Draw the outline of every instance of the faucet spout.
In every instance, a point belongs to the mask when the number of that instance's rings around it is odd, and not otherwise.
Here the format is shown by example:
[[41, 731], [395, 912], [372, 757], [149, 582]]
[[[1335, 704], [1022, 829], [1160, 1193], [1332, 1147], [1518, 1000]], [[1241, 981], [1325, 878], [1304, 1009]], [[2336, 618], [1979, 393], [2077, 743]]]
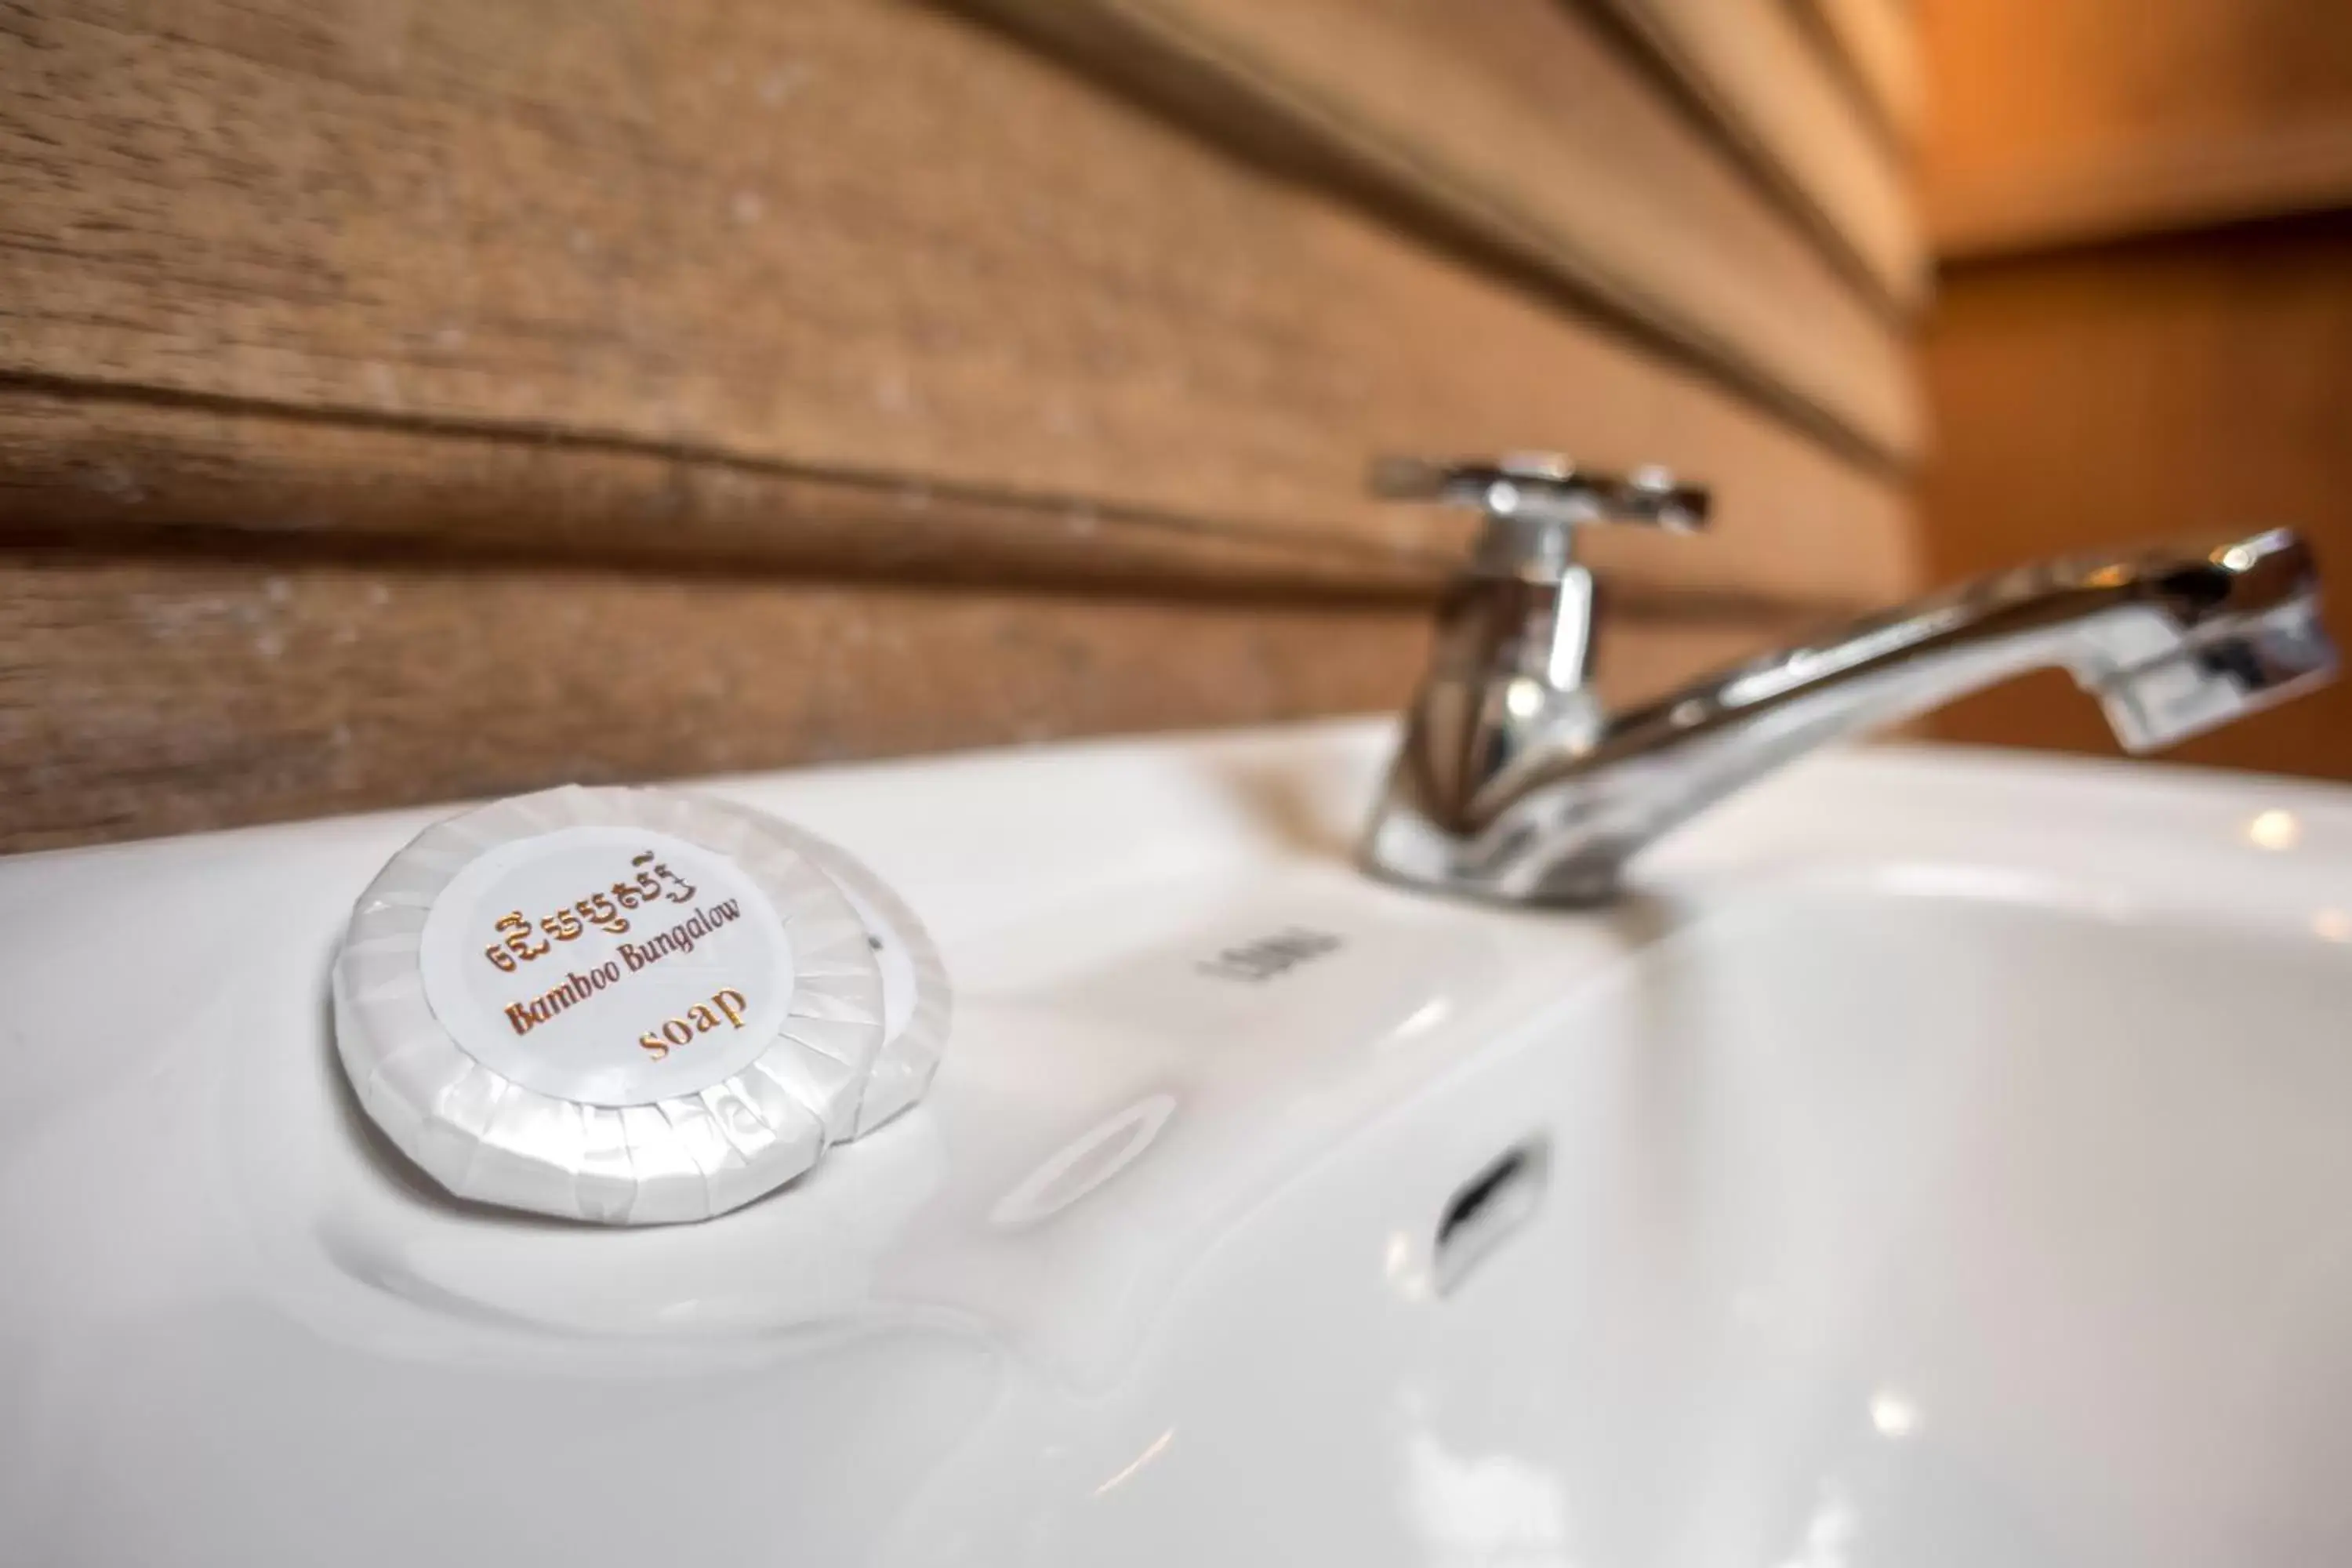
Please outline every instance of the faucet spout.
[[1603, 712], [1578, 669], [1568, 681], [1549, 678], [1546, 658], [1568, 619], [1580, 645], [1590, 631], [1591, 583], [1502, 574], [1462, 578], [1442, 616], [1437, 660], [1410, 714], [1402, 746], [1363, 845], [1363, 860], [1380, 875], [1410, 883], [1515, 901], [1589, 905], [1614, 895], [1626, 860], [1659, 836], [1764, 773], [1826, 742], [1919, 715], [1970, 692], [2038, 668], [2064, 668], [2099, 701], [2118, 740], [2134, 752], [2160, 748], [2327, 683], [2337, 655], [2319, 618], [2319, 574], [2309, 546], [2292, 530], [2279, 529], [2199, 544], [2046, 563], [1996, 574], [1724, 670], [1653, 703], [1615, 716]]

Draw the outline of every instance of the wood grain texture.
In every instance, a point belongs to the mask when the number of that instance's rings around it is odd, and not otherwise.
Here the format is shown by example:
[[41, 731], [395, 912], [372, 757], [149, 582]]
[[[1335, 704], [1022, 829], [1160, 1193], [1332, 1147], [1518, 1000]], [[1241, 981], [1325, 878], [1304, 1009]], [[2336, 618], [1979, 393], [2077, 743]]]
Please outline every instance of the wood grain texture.
[[1868, 598], [1909, 549], [1895, 490], [1752, 405], [1390, 229], [1347, 204], [1236, 162], [976, 22], [925, 6], [873, 0], [685, 0], [656, 16], [619, 3], [427, 0], [399, 8], [114, 1], [8, 13], [0, 60], [0, 371], [57, 385], [157, 389], [251, 409], [630, 445], [677, 457], [865, 476], [1382, 544], [1415, 525], [1361, 499], [1364, 462], [1380, 448], [1481, 450], [1568, 444], [1592, 461], [1671, 463], [1725, 484], [1721, 536], [1703, 552], [1612, 542], [1625, 573], [1733, 591]]
[[1847, 77], [1858, 89], [1867, 109], [1898, 146], [1907, 151], [1918, 144], [1927, 115], [1926, 75], [1913, 0], [1796, 0], [1834, 47]]
[[1364, 501], [1363, 465], [1383, 448], [1482, 451], [1563, 443], [1605, 464], [1667, 461], [1721, 486], [1720, 531], [1697, 541], [1626, 531], [1592, 545], [1619, 591], [1604, 678], [1628, 695], [1914, 585], [1916, 543], [1903, 488], [1701, 374], [1570, 316], [1516, 280], [1400, 234], [1354, 199], [1236, 158], [963, 16], [887, 0], [687, 0], [656, 12], [609, 0], [298, 7], [284, 0], [105, 0], [0, 14], [0, 847], [70, 843], [530, 788], [564, 779], [654, 778], [1079, 733], [1393, 709], [1420, 671], [1428, 593], [1463, 540], [1462, 519]]
[[1648, 79], [1580, 8], [1552, 0], [967, 0], [1176, 105], [1190, 122], [1224, 131], [1238, 113], [1280, 123], [1308, 155], [1332, 158], [1386, 195], [1652, 330], [1769, 397], [1889, 453], [1911, 455], [1921, 442], [1918, 414], [1904, 337]]
[[1885, 297], [1906, 310], [1924, 304], [1929, 285], [1927, 247], [1915, 213], [1906, 173], [1885, 142], [1867, 122], [1785, 0], [1725, 4], [1718, 0], [1598, 0], [1647, 43], [1750, 156], [1755, 168], [1781, 189], [1825, 242], [1849, 257]]
[[[565, 781], [646, 780], [1101, 732], [1244, 722], [1400, 708], [1423, 668], [1427, 616], [1416, 608], [1174, 603], [1017, 592], [767, 584], [535, 567], [362, 566], [19, 552], [0, 560], [0, 847], [15, 850], [519, 791]], [[1641, 695], [1787, 633], [1777, 625], [1662, 625], [1637, 617], [1618, 622], [1602, 647], [1604, 679], [1619, 694]]]
[[[1946, 445], [1927, 473], [1922, 499], [1936, 576], [1959, 576], [2084, 546], [2283, 524], [2304, 528], [2337, 579], [2327, 614], [2338, 643], [2352, 644], [2352, 453], [2344, 417], [2352, 402], [2352, 214], [1951, 268], [1926, 353]], [[2193, 742], [2171, 755], [2190, 762], [2352, 779], [2352, 685], [2343, 685]], [[1990, 693], [1945, 711], [1935, 727], [1948, 738], [2113, 753], [2115, 747], [2093, 704], [2057, 676]]]
[[2352, 7], [2297, 0], [1922, 0], [1918, 13], [1936, 108], [1921, 165], [1929, 225], [1938, 252], [1958, 257], [2011, 252], [2352, 205]]
[[[770, 574], [1145, 588], [1157, 592], [1427, 600], [1465, 548], [1474, 524], [1461, 512], [1392, 505], [1367, 514], [1357, 530], [1259, 522], [933, 483], [917, 477], [816, 469], [589, 437], [541, 437], [129, 394], [0, 385], [0, 543], [94, 542], [184, 548], [221, 540], [299, 552], [587, 561], [698, 570], [719, 566]], [[1717, 531], [1701, 541], [1608, 530], [1591, 539], [1588, 554], [1630, 596], [1849, 609], [1880, 601], [1916, 583], [1916, 530], [1907, 493], [1763, 428], [1760, 441], [1674, 441], [1705, 476], [1721, 475]], [[1650, 416], [1668, 421], [1680, 407], [1705, 431], [1704, 409], [1672, 396]]]
[[1427, 600], [1456, 558], [1470, 522], [1460, 515], [1399, 510], [1391, 540], [1360, 541], [1308, 529], [1243, 528], [1181, 516], [1107, 509], [1087, 501], [942, 488], [898, 476], [825, 473], [587, 439], [554, 440], [211, 405], [179, 399], [0, 387], [0, 544], [105, 542], [116, 548], [275, 550], [283, 554], [566, 563], [647, 568], [1154, 590], [1158, 594]]

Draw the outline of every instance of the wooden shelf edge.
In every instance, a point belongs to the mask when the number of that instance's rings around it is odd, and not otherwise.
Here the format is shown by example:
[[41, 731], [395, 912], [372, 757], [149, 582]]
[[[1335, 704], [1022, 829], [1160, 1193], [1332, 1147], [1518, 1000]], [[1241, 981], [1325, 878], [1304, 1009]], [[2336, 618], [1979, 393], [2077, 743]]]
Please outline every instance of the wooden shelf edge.
[[2352, 120], [2128, 145], [2068, 163], [2016, 170], [1968, 181], [1948, 181], [1927, 195], [1930, 235], [1941, 260], [1972, 260], [2352, 207]]

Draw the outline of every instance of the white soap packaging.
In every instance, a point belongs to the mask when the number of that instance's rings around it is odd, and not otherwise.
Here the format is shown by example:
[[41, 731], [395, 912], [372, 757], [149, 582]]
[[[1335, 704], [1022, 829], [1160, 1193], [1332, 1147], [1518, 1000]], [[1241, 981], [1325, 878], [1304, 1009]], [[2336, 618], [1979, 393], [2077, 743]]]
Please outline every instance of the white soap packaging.
[[392, 1143], [454, 1195], [487, 1204], [604, 1223], [636, 1225], [708, 1219], [763, 1195], [811, 1168], [834, 1142], [868, 1131], [913, 1104], [928, 1087], [945, 1043], [950, 1006], [946, 971], [914, 911], [863, 864], [817, 836], [744, 806], [666, 789], [566, 786], [483, 805], [431, 826], [394, 856], [358, 900], [332, 974], [337, 1048], [362, 1106]]

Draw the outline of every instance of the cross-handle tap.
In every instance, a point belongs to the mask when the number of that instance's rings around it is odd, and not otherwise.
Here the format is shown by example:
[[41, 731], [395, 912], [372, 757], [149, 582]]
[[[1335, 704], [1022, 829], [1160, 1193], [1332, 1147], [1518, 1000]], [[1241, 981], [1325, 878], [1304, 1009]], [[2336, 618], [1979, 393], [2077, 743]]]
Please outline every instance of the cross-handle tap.
[[1633, 710], [1610, 715], [1589, 683], [1600, 598], [1591, 571], [1575, 561], [1574, 531], [1589, 523], [1627, 521], [1688, 531], [1704, 525], [1707, 493], [1653, 468], [1622, 478], [1582, 470], [1557, 457], [1519, 456], [1491, 462], [1382, 461], [1373, 471], [1378, 494], [1477, 506], [1486, 515], [1479, 541], [1444, 597], [1431, 668], [1406, 717], [1404, 739], [1361, 847], [1366, 866], [1381, 876], [1413, 885], [1518, 902], [1592, 904], [1615, 896], [1626, 860], [1662, 833], [1770, 768], [1831, 740], [1910, 718], [2034, 668], [2064, 667], [2099, 700], [2119, 741], [2133, 752], [2158, 749], [2327, 683], [2337, 657], [2319, 617], [2319, 573], [2308, 545], [2292, 529], [2021, 567], [1958, 587], [1739, 665]]

